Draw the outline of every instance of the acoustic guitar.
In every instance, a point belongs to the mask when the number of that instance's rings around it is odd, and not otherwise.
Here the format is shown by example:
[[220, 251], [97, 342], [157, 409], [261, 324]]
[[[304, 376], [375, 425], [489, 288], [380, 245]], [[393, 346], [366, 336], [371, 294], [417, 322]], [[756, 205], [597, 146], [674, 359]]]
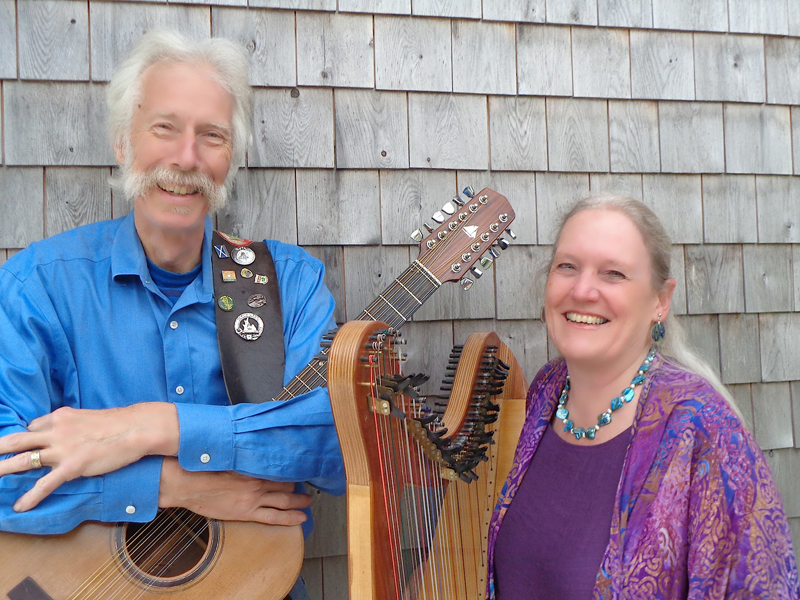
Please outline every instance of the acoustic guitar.
[[[300, 527], [283, 527], [208, 519], [183, 509], [160, 510], [155, 520], [145, 524], [118, 524], [86, 523], [65, 535], [44, 536], [0, 533], [0, 596], [14, 600], [117, 599], [153, 599], [171, 595], [184, 600], [207, 600], [219, 598], [256, 598], [260, 600], [280, 600], [289, 592], [299, 574], [303, 558], [303, 536]], [[357, 321], [381, 321], [399, 329], [444, 282], [458, 281], [466, 290], [509, 242], [504, 236], [515, 238], [509, 227], [516, 215], [505, 197], [487, 188], [475, 195], [465, 189], [466, 199], [457, 196], [432, 217], [436, 224], [426, 237], [418, 231], [411, 235], [420, 243], [420, 256], [360, 314]], [[287, 400], [326, 383], [328, 350], [334, 333], [327, 335], [320, 353], [272, 400]]]

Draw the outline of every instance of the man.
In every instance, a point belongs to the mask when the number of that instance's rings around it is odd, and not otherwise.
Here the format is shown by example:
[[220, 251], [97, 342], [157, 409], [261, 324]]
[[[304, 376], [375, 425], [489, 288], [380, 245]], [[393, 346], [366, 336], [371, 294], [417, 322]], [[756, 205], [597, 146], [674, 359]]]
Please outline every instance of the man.
[[[133, 213], [117, 220], [93, 224], [35, 243], [6, 262], [0, 270], [0, 459], [0, 530], [39, 534], [66, 532], [84, 521], [152, 521], [158, 508], [181, 506], [211, 518], [291, 525], [305, 522], [310, 496], [294, 492], [294, 482], [307, 481], [326, 492], [343, 493], [345, 477], [326, 391], [318, 389], [288, 401], [231, 405], [224, 385], [215, 322], [210, 214], [222, 207], [248, 143], [252, 101], [246, 57], [234, 44], [217, 38], [196, 44], [175, 33], [159, 32], [145, 35], [108, 85], [110, 129], [121, 172], [120, 186], [133, 204]], [[318, 352], [321, 334], [333, 327], [333, 299], [323, 284], [323, 265], [298, 248], [269, 240], [282, 305], [286, 383]]]

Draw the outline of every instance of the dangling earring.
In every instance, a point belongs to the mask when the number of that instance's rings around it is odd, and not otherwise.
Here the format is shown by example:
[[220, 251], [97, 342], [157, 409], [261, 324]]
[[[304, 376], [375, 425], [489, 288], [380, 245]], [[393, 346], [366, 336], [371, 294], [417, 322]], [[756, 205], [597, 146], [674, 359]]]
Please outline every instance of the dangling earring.
[[657, 323], [653, 325], [651, 332], [651, 336], [654, 342], [659, 342], [663, 339], [665, 334], [665, 330], [664, 326], [661, 322], [661, 318], [662, 314], [660, 312], [658, 315]]

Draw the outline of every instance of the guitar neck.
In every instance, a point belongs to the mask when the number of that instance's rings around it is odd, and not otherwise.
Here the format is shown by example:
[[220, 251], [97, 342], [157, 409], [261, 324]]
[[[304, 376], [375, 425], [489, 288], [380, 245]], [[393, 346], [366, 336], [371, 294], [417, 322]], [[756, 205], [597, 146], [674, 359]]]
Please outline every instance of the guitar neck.
[[[415, 261], [355, 319], [359, 321], [383, 321], [392, 328], [398, 329], [413, 316], [416, 311], [442, 284], [420, 261]], [[298, 374], [292, 379], [274, 399], [276, 401], [284, 401], [327, 384], [327, 358], [328, 348], [323, 348], [319, 354]]]

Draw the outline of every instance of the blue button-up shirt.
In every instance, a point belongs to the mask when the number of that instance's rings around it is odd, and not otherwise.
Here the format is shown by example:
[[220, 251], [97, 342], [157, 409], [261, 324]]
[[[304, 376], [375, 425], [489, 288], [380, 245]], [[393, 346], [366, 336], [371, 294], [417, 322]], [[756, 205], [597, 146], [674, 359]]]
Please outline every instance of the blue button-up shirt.
[[[321, 388], [285, 402], [230, 405], [222, 376], [216, 332], [211, 261], [211, 221], [207, 218], [201, 272], [172, 305], [152, 281], [131, 214], [123, 218], [84, 226], [36, 243], [9, 259], [0, 269], [0, 436], [25, 429], [32, 420], [63, 406], [87, 409], [103, 409], [153, 401], [172, 402], [177, 406], [180, 429], [179, 464], [188, 471], [234, 471], [276, 481], [306, 481], [330, 493], [344, 492], [344, 473], [327, 392]], [[30, 512], [16, 514], [11, 506], [45, 472], [41, 470], [0, 477], [0, 530], [34, 533], [58, 533], [70, 530], [83, 521], [150, 521], [156, 514], [162, 457], [152, 455], [112, 473], [68, 481]], [[323, 284], [324, 265], [298, 247], [267, 240], [274, 261], [280, 289], [286, 362], [284, 383], [298, 373], [318, 351], [322, 334], [334, 327], [332, 297]]]

